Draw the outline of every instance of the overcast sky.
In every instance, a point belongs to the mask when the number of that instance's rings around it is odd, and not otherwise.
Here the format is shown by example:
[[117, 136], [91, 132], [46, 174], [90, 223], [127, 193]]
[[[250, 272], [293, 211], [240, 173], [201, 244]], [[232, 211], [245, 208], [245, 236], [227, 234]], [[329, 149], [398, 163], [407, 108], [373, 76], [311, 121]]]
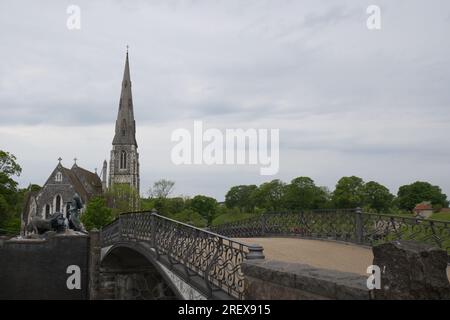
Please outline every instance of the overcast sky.
[[[257, 184], [276, 178], [288, 181], [297, 176], [310, 176], [316, 183], [332, 189], [341, 176], [353, 175], [383, 183], [395, 194], [400, 185], [422, 180], [441, 186], [450, 195], [450, 2], [446, 0], [421, 1], [341, 0], [318, 1], [285, 0], [87, 1], [35, 1], [1, 0], [0, 8], [0, 149], [14, 153], [23, 169], [20, 181], [22, 187], [32, 183], [43, 184], [61, 156], [65, 166], [70, 167], [76, 155], [79, 165], [88, 169], [100, 168], [104, 159], [109, 159], [120, 94], [126, 45], [130, 45], [130, 62], [141, 169], [141, 194], [155, 181], [163, 177], [176, 181], [175, 195], [203, 194], [222, 199], [231, 186], [241, 184]], [[207, 128], [280, 128], [280, 170], [276, 176], [260, 176], [259, 166], [175, 166], [171, 160], [171, 133], [178, 128], [193, 129], [193, 120], [201, 120]], [[71, 3], [81, 7], [81, 30], [69, 30], [66, 26], [67, 8]], [[367, 7], [372, 3], [381, 7], [381, 30], [367, 30]]]

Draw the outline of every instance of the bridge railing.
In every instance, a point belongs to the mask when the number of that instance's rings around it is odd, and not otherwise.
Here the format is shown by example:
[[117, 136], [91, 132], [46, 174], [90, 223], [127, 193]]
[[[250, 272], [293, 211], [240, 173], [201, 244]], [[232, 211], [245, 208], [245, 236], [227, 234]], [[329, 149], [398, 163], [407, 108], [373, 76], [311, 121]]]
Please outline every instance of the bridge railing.
[[161, 216], [154, 212], [133, 212], [120, 215], [118, 219], [103, 228], [101, 232], [102, 246], [109, 246], [122, 241], [138, 241], [148, 243], [154, 250], [156, 259], [171, 266], [178, 264], [183, 267], [182, 277], [197, 277], [202, 279], [205, 294], [210, 297], [214, 291], [221, 290], [234, 298], [242, 299], [244, 294], [244, 276], [241, 270], [241, 263], [246, 259], [264, 259], [263, 248], [257, 245], [250, 245], [234, 240], [222, 235], [202, 229]]
[[447, 251], [450, 257], [450, 222], [414, 217], [407, 217], [396, 215], [390, 215], [374, 213], [366, 213], [358, 209], [334, 210], [315, 210], [290, 213], [267, 213], [243, 220], [214, 227], [211, 231], [233, 238], [283, 236], [333, 240], [356, 243], [371, 246], [381, 243], [396, 240], [412, 240], [432, 244]]

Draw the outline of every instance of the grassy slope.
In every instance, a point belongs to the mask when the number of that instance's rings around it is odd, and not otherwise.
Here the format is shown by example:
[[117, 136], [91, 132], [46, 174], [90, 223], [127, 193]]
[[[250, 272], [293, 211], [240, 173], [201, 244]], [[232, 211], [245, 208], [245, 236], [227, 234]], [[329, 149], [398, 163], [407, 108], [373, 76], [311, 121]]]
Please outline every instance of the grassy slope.
[[255, 216], [255, 214], [245, 213], [227, 213], [216, 217], [212, 222], [212, 226], [216, 226], [221, 224], [233, 222], [238, 221], [245, 219], [250, 218]]
[[450, 221], [450, 213], [433, 213], [431, 217], [431, 219], [439, 220], [444, 221]]

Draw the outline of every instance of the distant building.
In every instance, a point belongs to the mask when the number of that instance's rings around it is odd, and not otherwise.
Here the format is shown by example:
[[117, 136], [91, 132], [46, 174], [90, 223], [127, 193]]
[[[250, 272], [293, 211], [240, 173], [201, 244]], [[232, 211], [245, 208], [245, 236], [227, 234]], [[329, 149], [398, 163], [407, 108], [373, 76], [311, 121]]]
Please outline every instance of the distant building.
[[427, 201], [428, 202], [424, 202], [417, 204], [413, 210], [414, 214], [417, 216], [419, 216], [425, 218], [429, 218], [433, 213], [433, 208], [431, 202]]
[[22, 231], [23, 233], [27, 225], [34, 216], [43, 218], [47, 218], [51, 215], [57, 212], [63, 213], [66, 218], [69, 207], [69, 203], [77, 192], [83, 203], [86, 204], [88, 200], [94, 196], [102, 194], [102, 182], [97, 174], [80, 167], [75, 162], [71, 169], [65, 168], [61, 163], [61, 158], [58, 164], [40, 190], [36, 192], [30, 192], [25, 202], [25, 207], [22, 216]]
[[[127, 50], [117, 117], [115, 127], [115, 133], [112, 143], [111, 157], [109, 164], [109, 180], [108, 176], [108, 162], [104, 160], [101, 172], [101, 178], [96, 174], [80, 167], [75, 162], [71, 169], [63, 167], [60, 158], [57, 166], [45, 183], [40, 191], [34, 192], [29, 192], [22, 215], [22, 234], [32, 217], [37, 216], [45, 219], [57, 212], [63, 213], [67, 218], [68, 204], [77, 192], [84, 204], [93, 196], [102, 194], [114, 185], [123, 184], [131, 186], [139, 193], [140, 186], [138, 146], [136, 140], [136, 125], [134, 115], [128, 52]], [[139, 200], [132, 204], [137, 210], [139, 204]]]

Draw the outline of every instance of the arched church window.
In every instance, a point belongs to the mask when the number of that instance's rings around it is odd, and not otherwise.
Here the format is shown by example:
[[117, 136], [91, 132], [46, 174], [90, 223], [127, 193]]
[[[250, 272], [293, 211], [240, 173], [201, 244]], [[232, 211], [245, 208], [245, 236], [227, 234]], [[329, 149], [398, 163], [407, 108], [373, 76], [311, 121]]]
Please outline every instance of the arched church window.
[[62, 196], [58, 195], [56, 197], [56, 205], [55, 203], [56, 212], [60, 212], [61, 210], [61, 197]]
[[122, 136], [125, 136], [126, 132], [126, 120], [124, 119], [123, 118], [121, 128]]
[[127, 163], [127, 155], [125, 151], [123, 150], [122, 149], [120, 156], [120, 169], [126, 169]]
[[57, 172], [55, 177], [55, 181], [57, 182], [61, 182], [62, 180], [62, 174], [61, 172]]
[[46, 218], [48, 218], [50, 214], [50, 205], [48, 204], [46, 204], [45, 209], [45, 214]]

